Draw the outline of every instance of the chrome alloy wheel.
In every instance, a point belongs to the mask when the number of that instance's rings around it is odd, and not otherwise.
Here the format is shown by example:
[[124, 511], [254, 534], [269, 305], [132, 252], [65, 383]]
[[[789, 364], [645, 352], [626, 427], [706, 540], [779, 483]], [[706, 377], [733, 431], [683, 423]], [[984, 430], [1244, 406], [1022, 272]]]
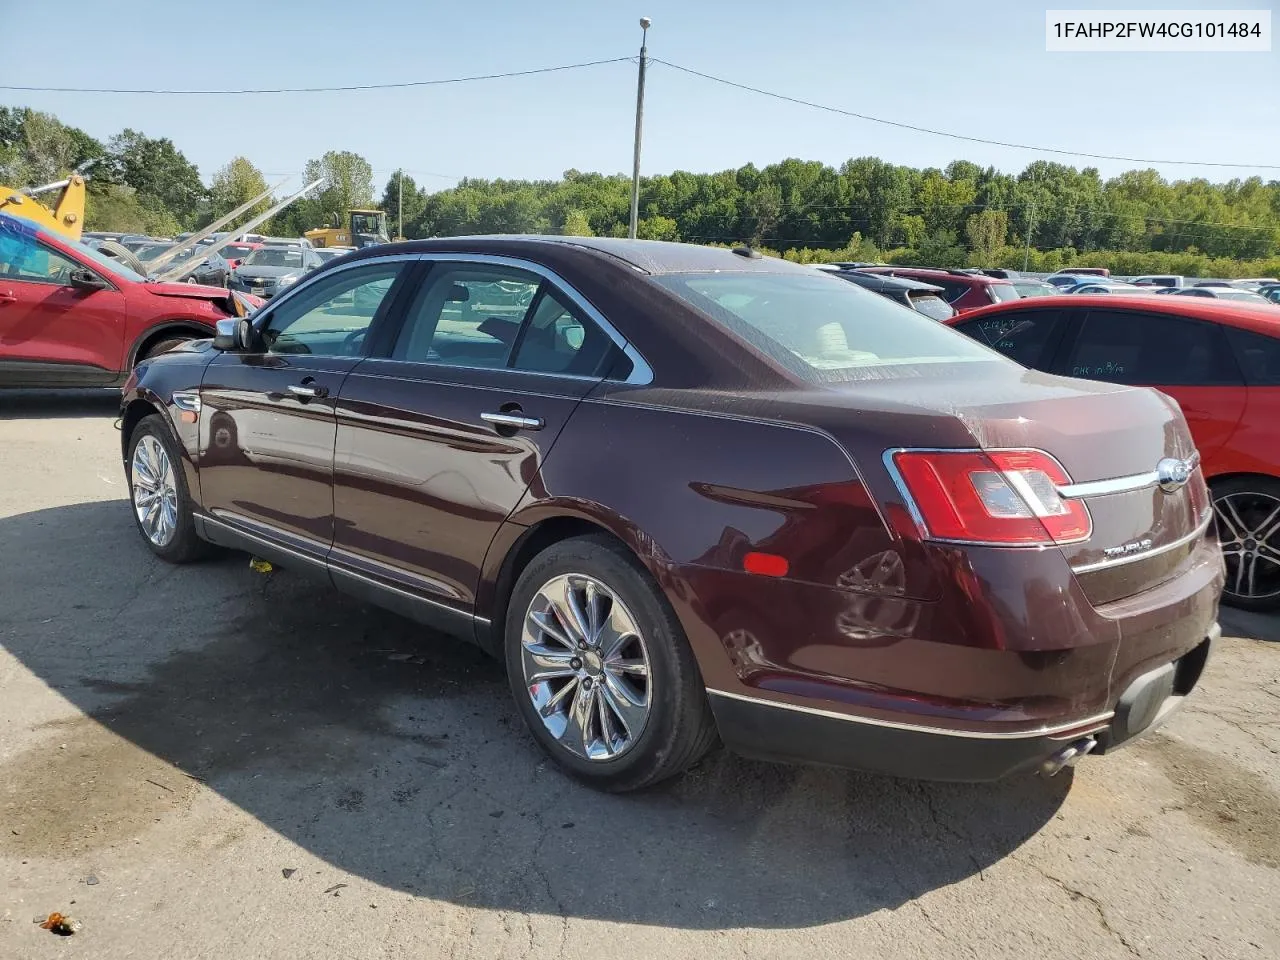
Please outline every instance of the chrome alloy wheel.
[[1247, 600], [1263, 600], [1280, 595], [1280, 499], [1262, 492], [1235, 492], [1214, 499], [1220, 541], [1227, 567], [1225, 593]]
[[177, 529], [177, 506], [178, 492], [171, 462], [163, 446], [155, 436], [143, 435], [135, 447], [131, 465], [134, 509], [139, 523], [149, 540], [158, 547], [165, 547], [172, 541]]
[[607, 761], [622, 755], [636, 743], [649, 719], [652, 697], [649, 684], [650, 664], [645, 641], [625, 604], [604, 583], [587, 575], [571, 573], [549, 579], [534, 595], [524, 619], [521, 637], [521, 660], [526, 690], [547, 731], [570, 753], [590, 761]]

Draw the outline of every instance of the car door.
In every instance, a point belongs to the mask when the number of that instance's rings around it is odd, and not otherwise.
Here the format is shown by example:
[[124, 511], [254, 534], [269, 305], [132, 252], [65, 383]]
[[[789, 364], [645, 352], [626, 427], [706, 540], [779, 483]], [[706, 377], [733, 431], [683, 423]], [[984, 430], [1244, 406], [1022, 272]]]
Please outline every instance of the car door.
[[1080, 319], [1069, 344], [1064, 344], [1060, 372], [1069, 376], [1154, 387], [1178, 400], [1203, 459], [1216, 456], [1235, 431], [1246, 406], [1247, 397], [1244, 380], [1220, 325], [1198, 319], [1139, 310], [1107, 307], [1089, 309]]
[[[126, 321], [126, 300], [123, 294], [101, 274], [37, 238], [6, 231], [0, 239], [0, 386], [88, 386], [108, 384], [116, 380], [122, 362]], [[72, 284], [73, 272], [92, 279], [92, 283]]]
[[336, 584], [357, 593], [367, 593], [370, 585], [412, 596], [419, 605], [409, 613], [432, 621], [432, 613], [470, 614], [483, 560], [496, 531], [527, 490], [579, 401], [600, 381], [611, 362], [627, 363], [613, 335], [585, 301], [539, 267], [499, 258], [436, 259], [407, 309], [398, 335], [375, 356], [362, 362], [344, 382], [339, 399], [334, 493], [335, 533], [330, 570]]
[[213, 520], [238, 532], [266, 538], [322, 563], [329, 549], [333, 532], [333, 456], [336, 427], [335, 406], [344, 379], [363, 357], [366, 340], [389, 313], [402, 277], [415, 257], [393, 257], [361, 262], [318, 278], [270, 304], [255, 323], [255, 345], [252, 351], [220, 353], [206, 368], [200, 390], [200, 436], [196, 461], [202, 508]]

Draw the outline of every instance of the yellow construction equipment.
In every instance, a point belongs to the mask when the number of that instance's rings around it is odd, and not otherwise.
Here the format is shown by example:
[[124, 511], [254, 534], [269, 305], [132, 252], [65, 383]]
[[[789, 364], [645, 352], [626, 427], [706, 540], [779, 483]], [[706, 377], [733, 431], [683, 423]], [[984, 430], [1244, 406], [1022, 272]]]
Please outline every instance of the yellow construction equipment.
[[[19, 216], [59, 235], [75, 241], [80, 239], [83, 228], [86, 193], [85, 178], [83, 174], [85, 166], [65, 179], [38, 187], [22, 189], [0, 186], [0, 210]], [[35, 197], [55, 190], [60, 191], [55, 202], [51, 207], [37, 201]]]
[[352, 209], [347, 212], [347, 225], [339, 225], [337, 215], [331, 217], [329, 226], [308, 231], [303, 235], [316, 247], [350, 247], [359, 248], [389, 242], [385, 211], [371, 209]]

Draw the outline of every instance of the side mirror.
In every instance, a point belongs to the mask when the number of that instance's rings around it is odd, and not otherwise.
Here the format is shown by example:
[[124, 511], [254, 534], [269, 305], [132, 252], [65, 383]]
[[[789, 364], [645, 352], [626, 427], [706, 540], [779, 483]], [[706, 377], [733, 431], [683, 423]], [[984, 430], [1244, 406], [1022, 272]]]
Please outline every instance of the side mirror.
[[72, 270], [69, 277], [69, 284], [77, 289], [89, 291], [102, 289], [107, 287], [107, 283], [88, 269], [81, 269]]
[[215, 332], [212, 342], [213, 348], [222, 351], [231, 352], [248, 350], [252, 337], [252, 326], [248, 318], [236, 317], [220, 319], [216, 321]]

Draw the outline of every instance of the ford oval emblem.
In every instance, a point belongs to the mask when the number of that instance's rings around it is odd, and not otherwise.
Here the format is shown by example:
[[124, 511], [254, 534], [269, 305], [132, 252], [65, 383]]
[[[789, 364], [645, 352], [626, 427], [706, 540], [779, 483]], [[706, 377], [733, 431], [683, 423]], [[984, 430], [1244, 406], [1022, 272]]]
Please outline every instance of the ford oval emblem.
[[1157, 465], [1156, 470], [1158, 487], [1168, 493], [1175, 492], [1187, 483], [1191, 476], [1193, 467], [1189, 461], [1175, 458], [1163, 458]]

